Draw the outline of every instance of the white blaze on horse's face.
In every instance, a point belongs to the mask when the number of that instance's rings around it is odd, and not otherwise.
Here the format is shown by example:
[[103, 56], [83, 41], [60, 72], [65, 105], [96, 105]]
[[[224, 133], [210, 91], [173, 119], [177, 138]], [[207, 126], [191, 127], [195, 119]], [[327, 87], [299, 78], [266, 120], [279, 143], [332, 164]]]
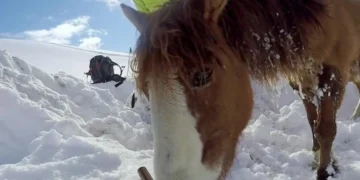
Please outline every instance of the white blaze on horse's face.
[[172, 179], [181, 180], [215, 180], [219, 177], [221, 170], [220, 164], [217, 168], [212, 167], [211, 169], [202, 163], [203, 145], [196, 127], [198, 119], [192, 115], [187, 104], [184, 86], [175, 79], [169, 80], [168, 86], [164, 86], [164, 83], [156, 80], [149, 80], [149, 90], [151, 109], [152, 124], [154, 137], [155, 153], [154, 161], [155, 179], [158, 180], [168, 180]]

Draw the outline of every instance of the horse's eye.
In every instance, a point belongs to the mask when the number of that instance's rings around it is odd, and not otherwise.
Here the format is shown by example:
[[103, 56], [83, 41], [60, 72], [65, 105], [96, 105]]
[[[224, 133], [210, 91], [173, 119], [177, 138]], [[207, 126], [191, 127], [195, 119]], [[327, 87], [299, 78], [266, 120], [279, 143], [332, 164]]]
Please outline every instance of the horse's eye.
[[209, 83], [211, 79], [212, 73], [212, 71], [211, 70], [206, 68], [206, 69], [199, 71], [195, 72], [192, 78], [192, 86], [196, 88], [196, 87], [200, 87], [205, 85]]

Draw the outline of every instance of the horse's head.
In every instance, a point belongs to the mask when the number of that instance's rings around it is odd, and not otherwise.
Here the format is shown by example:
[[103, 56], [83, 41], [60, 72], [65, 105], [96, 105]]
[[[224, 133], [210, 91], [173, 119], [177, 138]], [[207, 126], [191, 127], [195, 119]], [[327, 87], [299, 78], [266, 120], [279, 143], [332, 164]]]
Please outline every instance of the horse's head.
[[154, 168], [157, 179], [215, 179], [225, 175], [232, 163], [238, 137], [250, 118], [253, 103], [251, 86], [247, 70], [236, 59], [240, 57], [227, 45], [225, 36], [219, 25], [222, 14], [227, 4], [226, 0], [176, 0], [165, 4], [157, 11], [149, 15], [142, 14], [127, 6], [121, 5], [125, 14], [141, 33], [137, 45], [135, 53], [136, 58], [133, 62], [133, 68], [136, 73], [136, 81], [139, 91], [145, 93], [149, 97], [155, 146], [155, 161]]

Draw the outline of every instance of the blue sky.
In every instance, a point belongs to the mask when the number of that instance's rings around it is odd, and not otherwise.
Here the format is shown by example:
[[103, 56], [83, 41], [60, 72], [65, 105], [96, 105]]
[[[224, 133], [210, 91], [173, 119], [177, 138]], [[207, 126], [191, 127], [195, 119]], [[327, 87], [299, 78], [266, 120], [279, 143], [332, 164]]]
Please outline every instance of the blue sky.
[[133, 2], [130, 0], [2, 0], [0, 3], [0, 38], [28, 39], [55, 43], [80, 47], [87, 49], [98, 49], [122, 52], [128, 52], [129, 47], [133, 47], [139, 34], [134, 27], [126, 18], [123, 14], [119, 6], [122, 2], [133, 7]]

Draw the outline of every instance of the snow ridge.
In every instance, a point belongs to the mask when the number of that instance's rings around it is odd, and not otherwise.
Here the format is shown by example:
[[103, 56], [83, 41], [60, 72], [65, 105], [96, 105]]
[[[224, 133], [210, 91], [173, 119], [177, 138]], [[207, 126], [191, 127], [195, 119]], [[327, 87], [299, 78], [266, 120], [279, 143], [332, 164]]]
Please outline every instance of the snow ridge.
[[[151, 164], [152, 135], [150, 125], [142, 121], [140, 116], [128, 107], [128, 102], [120, 99], [129, 99], [121, 96], [131, 96], [130, 92], [123, 92], [115, 95], [108, 89], [89, 85], [81, 80], [62, 72], [50, 75], [30, 65], [18, 58], [1, 51], [0, 56], [0, 129], [1, 136], [0, 141], [0, 179], [87, 179], [91, 178], [108, 179], [134, 179], [138, 176], [127, 172], [136, 172], [138, 163]], [[133, 85], [131, 81], [127, 81], [124, 85], [131, 89]], [[120, 92], [124, 89], [116, 89]]]

